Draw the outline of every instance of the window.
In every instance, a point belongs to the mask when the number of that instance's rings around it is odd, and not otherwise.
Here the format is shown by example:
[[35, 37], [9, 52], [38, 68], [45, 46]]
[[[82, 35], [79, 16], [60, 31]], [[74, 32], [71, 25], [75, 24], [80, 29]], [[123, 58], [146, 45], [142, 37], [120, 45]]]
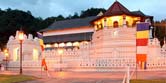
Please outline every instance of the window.
[[113, 26], [114, 28], [118, 28], [119, 26], [118, 25], [118, 21], [114, 21]]
[[18, 61], [19, 59], [19, 57], [20, 53], [19, 55], [20, 51], [19, 48], [15, 48], [13, 51], [13, 55], [14, 53], [13, 57], [13, 61]]
[[33, 49], [33, 61], [38, 61], [38, 59], [39, 53], [37, 49]]
[[130, 22], [126, 21], [126, 26], [129, 27], [129, 23]]

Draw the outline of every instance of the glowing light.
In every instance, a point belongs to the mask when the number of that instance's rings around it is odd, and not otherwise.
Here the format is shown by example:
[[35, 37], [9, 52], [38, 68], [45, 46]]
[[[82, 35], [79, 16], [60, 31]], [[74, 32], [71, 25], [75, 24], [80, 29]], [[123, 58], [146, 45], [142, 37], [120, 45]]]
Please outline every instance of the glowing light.
[[69, 42], [65, 45], [68, 46], [72, 46], [72, 44], [73, 43]]
[[100, 23], [102, 22], [97, 22], [98, 25], [102, 24]]
[[60, 42], [59, 47], [64, 47], [65, 45], [65, 43], [61, 43]]
[[13, 57], [13, 61], [17, 61], [19, 56], [19, 48], [15, 48], [13, 51], [14, 56]]
[[98, 30], [97, 25], [95, 25], [95, 30]]
[[38, 61], [38, 57], [39, 53], [37, 49], [33, 49], [33, 61]]
[[84, 44], [88, 44], [90, 42], [86, 41], [83, 41]]
[[79, 46], [80, 45], [79, 42], [75, 42], [74, 41], [73, 46]]
[[9, 56], [8, 49], [5, 49], [4, 52], [5, 57], [8, 57]]
[[112, 19], [110, 20], [115, 21], [119, 21], [121, 18], [121, 16], [114, 16], [110, 18]]
[[140, 20], [140, 17], [136, 17], [134, 18], [132, 19], [134, 20]]
[[24, 38], [24, 34], [23, 31], [19, 31], [19, 39], [21, 42]]
[[6, 49], [5, 48], [4, 53], [7, 53], [9, 51]]
[[63, 49], [58, 49], [58, 53], [59, 55], [63, 54]]
[[58, 77], [63, 78], [67, 75], [66, 74], [65, 72], [58, 72]]
[[58, 47], [58, 44], [56, 43], [55, 42], [54, 47]]
[[115, 36], [119, 35], [118, 34], [118, 31], [114, 31], [113, 34]]
[[50, 44], [45, 44], [47, 45], [44, 47], [48, 48], [52, 46]]

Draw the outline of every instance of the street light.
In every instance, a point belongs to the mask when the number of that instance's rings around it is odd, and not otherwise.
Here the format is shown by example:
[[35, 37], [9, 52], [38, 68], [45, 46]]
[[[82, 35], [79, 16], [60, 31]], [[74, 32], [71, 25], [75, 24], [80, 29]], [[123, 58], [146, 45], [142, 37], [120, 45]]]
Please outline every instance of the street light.
[[22, 30], [19, 31], [19, 35], [20, 47], [20, 74], [22, 74], [22, 43], [24, 38], [24, 34]]
[[[62, 65], [62, 59], [63, 49], [58, 49], [58, 53], [60, 56], [60, 65], [61, 65]], [[60, 71], [62, 71], [62, 70], [61, 66], [60, 66]]]

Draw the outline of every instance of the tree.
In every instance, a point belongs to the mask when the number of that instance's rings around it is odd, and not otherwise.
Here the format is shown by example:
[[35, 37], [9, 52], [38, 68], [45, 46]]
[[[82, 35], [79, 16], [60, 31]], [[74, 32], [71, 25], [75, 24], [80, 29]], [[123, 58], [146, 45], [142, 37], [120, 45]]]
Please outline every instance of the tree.
[[40, 30], [46, 28], [53, 23], [56, 19], [56, 17], [49, 17], [47, 18], [41, 22], [40, 27], [41, 27]]
[[[155, 35], [159, 40], [160, 41], [160, 45], [162, 46], [164, 41], [164, 37], [166, 37], [166, 26], [165, 26], [166, 25], [166, 22], [165, 19], [164, 20], [158, 21], [155, 22], [155, 26], [154, 27], [156, 28], [152, 31], [155, 32]], [[154, 30], [156, 30], [154, 31]], [[153, 34], [154, 34], [154, 33]]]
[[73, 16], [71, 16], [71, 19], [79, 18], [81, 16], [77, 15], [79, 14], [75, 12]]
[[72, 19], [72, 15], [70, 13], [69, 16], [64, 19]]
[[30, 15], [32, 15], [30, 11], [29, 10], [26, 12]]
[[104, 12], [103, 13], [107, 11], [103, 8], [91, 8], [89, 9], [88, 9], [84, 11], [82, 11], [80, 16], [81, 18], [91, 16], [97, 16], [100, 12]]
[[56, 21], [66, 20], [65, 19], [62, 15], [61, 15], [60, 15], [56, 17]]
[[[61, 15], [50, 17], [47, 18], [43, 20], [41, 17], [36, 17], [32, 16], [31, 12], [29, 11], [25, 11], [27, 12], [20, 10], [13, 10], [10, 8], [9, 8], [5, 10], [1, 10], [0, 8], [0, 46], [1, 48], [5, 47], [6, 44], [8, 40], [10, 35], [15, 35], [16, 30], [19, 30], [22, 26], [22, 28], [26, 34], [28, 34], [30, 33], [36, 36], [36, 32], [48, 27], [49, 26], [55, 21], [60, 21], [68, 19], [82, 18], [92, 16], [97, 16], [102, 10], [103, 14], [106, 10], [103, 8], [90, 8], [86, 10], [83, 10], [79, 16], [79, 14], [75, 12], [73, 15], [69, 15], [69, 16], [65, 18], [65, 17]], [[165, 27], [161, 26], [155, 26], [156, 28], [155, 32], [156, 36], [160, 41], [162, 44], [164, 37], [166, 37], [166, 25]], [[161, 20], [163, 21], [157, 21], [156, 23], [166, 24], [166, 19]]]
[[39, 23], [43, 20], [39, 20], [31, 15], [31, 14], [28, 13], [20, 10], [13, 10], [9, 8], [5, 10], [3, 11], [4, 10], [0, 10], [0, 27], [1, 25], [0, 30], [0, 46], [1, 48], [5, 47], [6, 44], [8, 40], [10, 35], [15, 35], [15, 32], [21, 28], [23, 29], [26, 34], [32, 33], [33, 34], [37, 32], [40, 28], [38, 28]]

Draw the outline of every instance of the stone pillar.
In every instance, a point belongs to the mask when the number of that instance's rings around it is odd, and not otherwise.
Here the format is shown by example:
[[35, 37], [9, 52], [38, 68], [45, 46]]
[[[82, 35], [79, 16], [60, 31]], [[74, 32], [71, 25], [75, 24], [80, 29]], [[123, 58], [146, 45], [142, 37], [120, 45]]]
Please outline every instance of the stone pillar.
[[93, 31], [97, 31], [98, 29], [98, 25], [96, 24], [95, 23], [94, 28], [95, 30]]
[[130, 68], [131, 67], [127, 66], [127, 78], [126, 83], [130, 83]]
[[123, 28], [127, 28], [126, 23], [126, 15], [123, 15]]
[[153, 37], [153, 33], [152, 35], [153, 31], [152, 32], [153, 28], [151, 25], [150, 30], [150, 34], [149, 35], [151, 40]]
[[105, 17], [104, 22], [104, 29], [105, 29], [109, 28], [107, 26], [107, 19]]

